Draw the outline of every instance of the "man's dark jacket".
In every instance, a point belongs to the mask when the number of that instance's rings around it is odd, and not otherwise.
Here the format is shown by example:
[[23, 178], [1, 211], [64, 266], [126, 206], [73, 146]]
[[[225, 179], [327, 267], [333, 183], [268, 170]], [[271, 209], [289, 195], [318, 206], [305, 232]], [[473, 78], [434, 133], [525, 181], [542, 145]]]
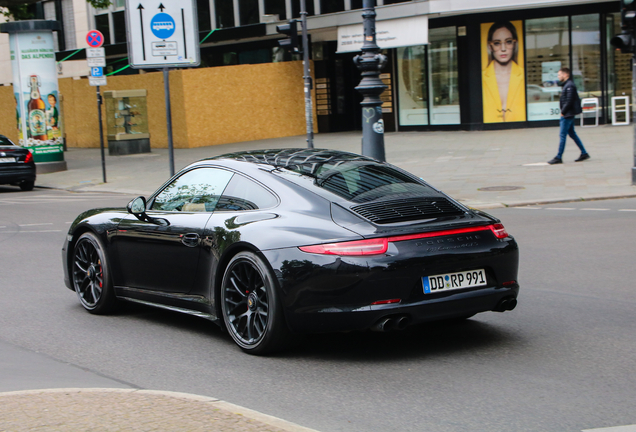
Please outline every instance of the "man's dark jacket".
[[572, 79], [569, 79], [563, 83], [563, 87], [560, 98], [560, 110], [564, 117], [569, 118], [581, 113], [581, 107], [580, 101], [576, 87]]

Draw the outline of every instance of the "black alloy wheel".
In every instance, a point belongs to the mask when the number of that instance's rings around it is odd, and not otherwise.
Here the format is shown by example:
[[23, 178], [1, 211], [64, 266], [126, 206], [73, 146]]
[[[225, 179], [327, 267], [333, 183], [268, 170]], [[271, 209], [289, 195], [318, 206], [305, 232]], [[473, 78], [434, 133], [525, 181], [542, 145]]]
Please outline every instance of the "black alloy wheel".
[[289, 341], [289, 331], [286, 325], [275, 285], [275, 280], [266, 264], [256, 254], [249, 252], [241, 252], [232, 258], [225, 271], [221, 288], [221, 306], [224, 323], [235, 343], [245, 352], [259, 355], [272, 353], [285, 347]]
[[109, 266], [104, 253], [104, 249], [99, 238], [92, 233], [88, 232], [81, 236], [74, 247], [72, 275], [74, 288], [79, 298], [80, 302], [85, 309], [94, 314], [104, 314], [110, 312], [114, 308], [116, 299], [110, 278]]

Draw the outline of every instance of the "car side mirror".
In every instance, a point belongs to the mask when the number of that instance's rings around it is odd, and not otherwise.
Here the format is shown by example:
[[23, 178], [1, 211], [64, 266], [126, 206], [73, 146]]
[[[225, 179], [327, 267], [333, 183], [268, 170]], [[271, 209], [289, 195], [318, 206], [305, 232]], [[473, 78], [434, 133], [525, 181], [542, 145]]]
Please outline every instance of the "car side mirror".
[[134, 199], [128, 203], [127, 208], [128, 213], [132, 214], [138, 217], [143, 216], [146, 211], [146, 199], [142, 196], [141, 196]]

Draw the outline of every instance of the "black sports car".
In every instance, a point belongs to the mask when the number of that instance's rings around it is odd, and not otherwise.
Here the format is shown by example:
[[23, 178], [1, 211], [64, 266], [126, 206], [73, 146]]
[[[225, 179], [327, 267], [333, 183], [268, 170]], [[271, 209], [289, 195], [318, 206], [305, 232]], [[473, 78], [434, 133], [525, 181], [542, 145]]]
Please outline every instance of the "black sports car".
[[36, 176], [36, 167], [31, 152], [27, 149], [16, 145], [5, 136], [0, 135], [0, 184], [9, 184], [18, 186], [25, 191], [31, 191], [34, 187]]
[[518, 292], [518, 246], [497, 218], [464, 206], [418, 178], [387, 163], [354, 154], [331, 150], [287, 149], [233, 153], [196, 162], [180, 171], [149, 198], [137, 197], [125, 209], [111, 208], [86, 211], [73, 222], [62, 250], [66, 285], [77, 292], [81, 303], [90, 313], [109, 313], [120, 299], [209, 318], [227, 329], [234, 341], [247, 353], [262, 354], [284, 347], [292, 334], [373, 329], [381, 332], [427, 321], [455, 318], [466, 318], [480, 312], [513, 310]]

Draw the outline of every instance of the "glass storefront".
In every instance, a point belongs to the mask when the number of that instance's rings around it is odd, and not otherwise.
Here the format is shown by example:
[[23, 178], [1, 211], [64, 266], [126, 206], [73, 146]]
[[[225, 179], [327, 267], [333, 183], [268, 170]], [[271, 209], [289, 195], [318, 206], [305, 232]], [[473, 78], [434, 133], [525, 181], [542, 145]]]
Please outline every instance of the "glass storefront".
[[397, 52], [399, 119], [399, 126], [441, 125], [460, 124], [456, 26], [429, 30], [429, 45], [398, 48]]
[[559, 120], [560, 116], [559, 101], [561, 88], [558, 84], [557, 74], [560, 68], [570, 66], [569, 52], [569, 32], [568, 17], [553, 17], [549, 18], [534, 19], [525, 21], [526, 48], [526, 74], [527, 96], [527, 117], [529, 121], [546, 120]]
[[[606, 15], [606, 41], [607, 57], [606, 61], [607, 67], [607, 83], [608, 93], [607, 91], [608, 117], [611, 119], [612, 114], [611, 109], [611, 98], [615, 96], [628, 96], [633, 107], [633, 101], [631, 101], [632, 89], [632, 72], [631, 68], [632, 54], [621, 53], [621, 51], [613, 47], [610, 43], [611, 38], [621, 33], [621, 21], [620, 12]], [[624, 120], [625, 113], [622, 116], [619, 120]]]

